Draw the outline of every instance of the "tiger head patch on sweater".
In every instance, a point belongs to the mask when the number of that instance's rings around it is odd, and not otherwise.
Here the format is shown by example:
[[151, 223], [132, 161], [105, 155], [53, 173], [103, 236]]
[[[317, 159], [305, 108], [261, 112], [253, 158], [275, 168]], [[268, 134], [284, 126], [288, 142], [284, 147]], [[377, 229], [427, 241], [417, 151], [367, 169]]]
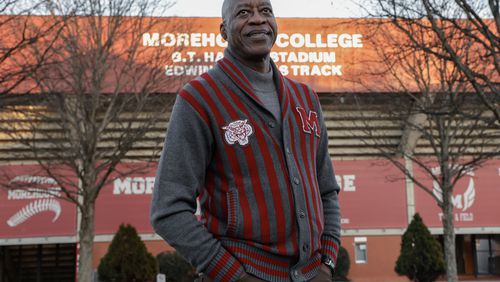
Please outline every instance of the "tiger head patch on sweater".
[[253, 130], [252, 126], [248, 122], [248, 120], [239, 120], [231, 122], [227, 126], [223, 126], [222, 129], [225, 130], [224, 136], [226, 142], [230, 145], [237, 143], [241, 145], [247, 145], [249, 142], [249, 137], [253, 134]]

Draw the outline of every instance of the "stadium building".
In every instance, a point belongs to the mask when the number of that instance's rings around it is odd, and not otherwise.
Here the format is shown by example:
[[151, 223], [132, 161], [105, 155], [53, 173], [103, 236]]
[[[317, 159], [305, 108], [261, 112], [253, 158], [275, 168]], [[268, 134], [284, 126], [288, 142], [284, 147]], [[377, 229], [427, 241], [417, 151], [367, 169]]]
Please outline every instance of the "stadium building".
[[[420, 188], [391, 163], [379, 158], [379, 151], [371, 140], [383, 139], [386, 146], [398, 146], [406, 131], [386, 113], [387, 105], [403, 96], [396, 90], [388, 92], [386, 85], [390, 79], [374, 79], [367, 72], [379, 68], [374, 60], [378, 48], [370, 39], [373, 33], [364, 20], [278, 18], [280, 30], [272, 56], [282, 73], [312, 86], [318, 94], [321, 101], [329, 135], [329, 149], [341, 191], [340, 198], [342, 210], [342, 246], [346, 248], [351, 258], [351, 267], [348, 277], [354, 281], [408, 281], [395, 273], [394, 268], [400, 249], [401, 237], [414, 214], [419, 212], [432, 233], [442, 241], [442, 214], [434, 197]], [[14, 142], [9, 134], [0, 131], [0, 169], [10, 185], [20, 184], [24, 189], [0, 190], [0, 281], [75, 281], [77, 268], [79, 215], [74, 204], [59, 198], [61, 191], [50, 176], [42, 172], [35, 158], [29, 156], [28, 149]], [[500, 159], [494, 159], [469, 173], [458, 182], [453, 196], [457, 249], [457, 264], [460, 277], [470, 279], [500, 275]], [[120, 224], [129, 223], [137, 229], [152, 254], [172, 249], [155, 234], [149, 222], [149, 210], [155, 175], [156, 163], [138, 161], [145, 156], [159, 157], [159, 151], [148, 145], [150, 141], [162, 143], [169, 118], [167, 113], [128, 155], [130, 161], [121, 165], [142, 167], [139, 171], [125, 175], [114, 173], [101, 192], [96, 203], [94, 254], [93, 265], [95, 270]], [[158, 94], [166, 96], [171, 105], [180, 84], [204, 72], [221, 57], [225, 44], [218, 33], [219, 18], [163, 18], [159, 27], [142, 34], [140, 48], [147, 52], [161, 48], [171, 50], [170, 63], [164, 66], [164, 75], [179, 81]], [[400, 163], [412, 171], [415, 177], [438, 192], [432, 181], [409, 160], [401, 159]], [[23, 124], [23, 116], [5, 114], [0, 110], [1, 123]], [[431, 144], [418, 142], [414, 153], [430, 159]], [[40, 130], [56, 130], [50, 123], [40, 124]], [[123, 115], [123, 119], [135, 118], [140, 122], [140, 118]], [[76, 178], [69, 177], [68, 181], [79, 182]], [[148, 64], [148, 60], [142, 60], [141, 64]], [[49, 143], [54, 140], [39, 140]], [[434, 170], [439, 175], [437, 164]]]

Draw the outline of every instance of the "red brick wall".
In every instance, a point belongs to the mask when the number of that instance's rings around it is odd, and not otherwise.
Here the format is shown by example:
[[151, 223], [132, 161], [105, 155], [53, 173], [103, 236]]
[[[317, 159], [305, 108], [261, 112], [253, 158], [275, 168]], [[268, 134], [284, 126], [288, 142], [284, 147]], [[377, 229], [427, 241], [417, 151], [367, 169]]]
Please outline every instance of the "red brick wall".
[[[355, 263], [354, 248], [354, 236], [346, 236], [342, 238], [342, 245], [348, 252], [350, 257], [351, 263], [350, 271], [348, 277], [354, 282], [405, 282], [410, 281], [405, 277], [398, 276], [394, 271], [395, 263], [399, 255], [401, 236], [358, 236], [361, 237], [366, 237], [367, 251], [367, 263], [359, 264]], [[165, 251], [173, 251], [173, 248], [163, 241], [144, 241], [149, 251], [155, 256], [159, 253]], [[93, 268], [96, 270], [101, 258], [106, 254], [110, 242], [94, 243], [94, 251]]]
[[396, 260], [399, 255], [401, 239], [401, 236], [358, 236], [361, 237], [366, 237], [367, 253], [367, 263], [356, 263], [354, 253], [355, 249], [354, 240], [355, 237], [342, 237], [342, 245], [348, 252], [350, 257], [351, 265], [348, 277], [355, 282], [397, 282], [410, 281], [405, 277], [398, 276], [394, 270]]

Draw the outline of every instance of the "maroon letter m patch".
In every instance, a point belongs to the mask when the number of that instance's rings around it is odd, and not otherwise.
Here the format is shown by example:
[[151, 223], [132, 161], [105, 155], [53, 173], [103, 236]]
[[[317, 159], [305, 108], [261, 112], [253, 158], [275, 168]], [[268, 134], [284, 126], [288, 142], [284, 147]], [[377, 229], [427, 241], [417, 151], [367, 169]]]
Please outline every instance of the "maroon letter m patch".
[[296, 109], [300, 116], [302, 123], [302, 127], [303, 131], [310, 134], [314, 131], [314, 134], [318, 137], [320, 137], [320, 129], [317, 117], [317, 113], [314, 111], [309, 111], [308, 115], [305, 110], [301, 107], [297, 107]]

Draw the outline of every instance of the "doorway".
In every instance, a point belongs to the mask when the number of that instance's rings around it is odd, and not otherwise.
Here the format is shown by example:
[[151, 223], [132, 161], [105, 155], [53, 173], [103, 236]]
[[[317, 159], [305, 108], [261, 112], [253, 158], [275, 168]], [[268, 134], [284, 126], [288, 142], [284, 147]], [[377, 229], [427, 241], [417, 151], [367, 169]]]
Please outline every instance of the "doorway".
[[27, 281], [46, 282], [59, 281], [63, 282], [68, 281], [74, 282], [76, 271], [76, 244], [40, 244], [36, 245], [27, 245], [5, 246], [0, 246], [0, 282], [22, 282]]
[[500, 235], [496, 234], [489, 234], [487, 235], [475, 235], [475, 243], [476, 265], [476, 275], [500, 275]]

